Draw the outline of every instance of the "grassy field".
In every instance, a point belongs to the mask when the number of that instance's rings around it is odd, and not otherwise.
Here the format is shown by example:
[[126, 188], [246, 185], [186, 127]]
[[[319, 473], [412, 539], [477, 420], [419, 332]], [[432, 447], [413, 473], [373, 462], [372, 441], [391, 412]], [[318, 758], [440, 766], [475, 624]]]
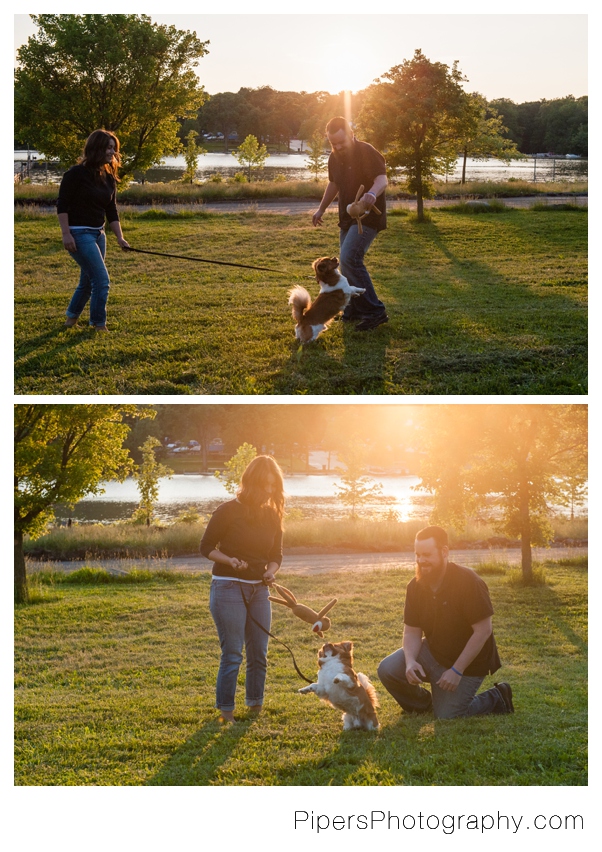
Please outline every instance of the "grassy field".
[[[577, 565], [547, 564], [546, 585], [525, 588], [509, 583], [507, 574], [497, 572], [486, 577], [496, 612], [495, 629], [503, 665], [495, 679], [510, 681], [514, 690], [516, 714], [446, 722], [404, 715], [381, 686], [380, 732], [343, 732], [339, 713], [310, 696], [296, 694], [301, 685], [287, 650], [271, 639], [265, 713], [252, 719], [240, 702], [237, 724], [221, 728], [213, 704], [219, 649], [208, 607], [209, 576], [173, 577], [138, 583], [93, 584], [59, 584], [36, 587], [36, 603], [16, 609], [16, 721], [15, 784], [20, 785], [300, 785], [511, 785], [587, 785], [587, 663], [586, 658], [587, 568]], [[297, 576], [291, 584], [299, 599], [315, 607], [336, 596], [330, 640], [353, 640], [357, 667], [375, 680], [378, 661], [399, 646], [404, 589], [412, 574], [398, 570], [365, 575], [336, 572], [316, 578]], [[316, 653], [321, 641], [285, 609], [275, 608], [272, 632], [292, 647], [299, 666], [308, 677], [315, 675]]]
[[120, 252], [110, 235], [108, 264], [112, 279], [107, 335], [96, 335], [84, 325], [63, 330], [64, 312], [77, 278], [77, 269], [62, 247], [55, 216], [24, 211], [15, 215], [16, 389], [17, 394], [388, 394], [586, 394], [586, 305], [587, 213], [585, 209], [496, 210], [483, 216], [460, 207], [432, 212], [429, 223], [421, 224], [401, 210], [390, 216], [389, 226], [369, 251], [369, 265], [379, 294], [387, 306], [391, 322], [366, 335], [338, 322], [313, 345], [298, 350], [286, 297], [291, 284], [300, 283], [317, 292], [309, 278], [314, 257], [339, 252], [335, 212], [321, 230], [312, 228], [309, 215], [212, 214], [190, 211], [175, 216], [159, 211], [123, 214], [124, 232], [132, 247], [283, 269], [282, 275]]

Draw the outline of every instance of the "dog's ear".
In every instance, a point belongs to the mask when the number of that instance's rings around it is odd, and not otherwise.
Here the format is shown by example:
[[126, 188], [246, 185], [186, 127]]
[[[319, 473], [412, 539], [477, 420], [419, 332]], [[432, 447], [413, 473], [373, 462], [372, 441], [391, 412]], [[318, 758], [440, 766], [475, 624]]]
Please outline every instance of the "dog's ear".
[[347, 642], [340, 643], [342, 648], [349, 654], [351, 654], [353, 650], [353, 642], [349, 641], [345, 641]]
[[332, 264], [334, 264], [335, 268], [339, 265], [339, 258], [335, 256], [334, 256], [330, 259]]

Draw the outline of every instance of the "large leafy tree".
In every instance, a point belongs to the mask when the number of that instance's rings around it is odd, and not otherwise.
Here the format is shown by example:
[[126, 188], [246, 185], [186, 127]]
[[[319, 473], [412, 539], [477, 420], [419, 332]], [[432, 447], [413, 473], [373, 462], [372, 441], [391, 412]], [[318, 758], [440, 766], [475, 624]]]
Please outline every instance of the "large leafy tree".
[[88, 135], [97, 128], [111, 130], [119, 137], [123, 156], [123, 171], [126, 175], [136, 169], [144, 170], [179, 148], [179, 119], [195, 116], [206, 96], [194, 70], [207, 51], [207, 42], [200, 41], [195, 34], [152, 23], [148, 15], [57, 15], [31, 15], [39, 30], [18, 52], [18, 66], [15, 73], [15, 131], [18, 137], [36, 147], [48, 157], [57, 157], [66, 164], [75, 162]]
[[358, 126], [367, 140], [385, 152], [388, 165], [393, 168], [401, 167], [409, 190], [417, 195], [417, 214], [420, 221], [424, 218], [424, 199], [432, 194], [434, 177], [448, 172], [457, 155], [467, 123], [473, 120], [469, 97], [461, 85], [466, 79], [459, 70], [455, 61], [451, 68], [442, 63], [429, 61], [420, 50], [416, 50], [412, 59], [392, 68], [368, 89], [358, 120]]
[[550, 520], [551, 506], [565, 504], [576, 476], [583, 483], [587, 462], [587, 405], [535, 405], [515, 404], [475, 406], [444, 405], [426, 408], [424, 460], [421, 472], [423, 489], [432, 491], [435, 496], [434, 521], [443, 523], [449, 522], [460, 528], [466, 520], [484, 511], [493, 512], [493, 519], [499, 529], [521, 540], [523, 578], [528, 583], [532, 578], [532, 545], [548, 543], [552, 535]]
[[42, 533], [53, 516], [53, 508], [57, 501], [72, 505], [88, 494], [102, 492], [101, 482], [112, 478], [122, 480], [132, 469], [132, 461], [122, 444], [130, 428], [127, 420], [132, 417], [153, 416], [154, 412], [140, 409], [133, 405], [75, 404], [18, 404], [14, 411], [14, 593], [16, 602], [25, 602], [27, 598], [27, 583], [22, 540], [26, 534], [34, 537]]

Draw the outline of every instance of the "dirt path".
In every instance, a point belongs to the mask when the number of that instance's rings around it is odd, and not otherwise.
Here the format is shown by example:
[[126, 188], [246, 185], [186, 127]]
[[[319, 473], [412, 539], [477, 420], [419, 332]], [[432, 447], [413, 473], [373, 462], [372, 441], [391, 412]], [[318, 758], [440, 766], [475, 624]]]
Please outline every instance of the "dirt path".
[[[409, 551], [397, 553], [364, 553], [338, 554], [328, 553], [285, 554], [280, 575], [283, 583], [286, 577], [318, 574], [341, 570], [356, 572], [402, 568], [414, 570], [414, 554]], [[134, 559], [88, 560], [65, 562], [29, 562], [29, 570], [52, 570], [72, 572], [85, 566], [100, 568], [116, 574], [126, 573], [133, 569], [168, 570], [195, 573], [211, 570], [211, 563], [202, 557], [190, 556], [162, 559]], [[521, 554], [519, 549], [497, 550], [464, 550], [452, 551], [451, 558], [460, 564], [472, 566], [484, 561], [504, 561], [514, 565], [520, 565]], [[588, 547], [573, 548], [533, 548], [533, 559], [538, 560], [567, 558], [587, 555]]]

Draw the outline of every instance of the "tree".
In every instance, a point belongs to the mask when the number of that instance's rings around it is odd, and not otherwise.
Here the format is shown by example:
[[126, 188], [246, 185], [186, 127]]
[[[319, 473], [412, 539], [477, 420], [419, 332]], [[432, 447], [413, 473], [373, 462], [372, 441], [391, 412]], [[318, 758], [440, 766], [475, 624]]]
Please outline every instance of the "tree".
[[15, 602], [27, 602], [27, 583], [23, 547], [23, 541], [26, 534], [34, 538], [40, 535], [54, 515], [53, 507], [58, 501], [73, 505], [87, 494], [102, 493], [102, 481], [109, 479], [123, 480], [132, 469], [132, 461], [122, 444], [130, 428], [125, 419], [129, 417], [154, 416], [154, 411], [137, 409], [136, 405], [74, 404], [34, 405], [22, 404], [14, 406], [14, 549], [15, 553], [14, 586]]
[[111, 130], [119, 137], [123, 155], [122, 172], [128, 176], [136, 169], [144, 170], [180, 148], [178, 137], [179, 119], [194, 117], [206, 96], [194, 70], [207, 51], [206, 45], [192, 33], [152, 23], [148, 15], [47, 15], [31, 15], [39, 29], [18, 52], [18, 66], [15, 73], [15, 132], [48, 157], [58, 157], [64, 163], [73, 163], [81, 153], [86, 137], [97, 128]]
[[521, 540], [523, 578], [526, 583], [532, 582], [532, 544], [546, 544], [553, 534], [549, 518], [552, 506], [562, 503], [570, 487], [568, 478], [571, 473], [584, 471], [587, 457], [587, 405], [516, 405], [458, 406], [438, 406], [434, 409], [427, 408], [424, 433], [426, 437], [425, 454], [421, 475], [421, 489], [433, 492], [435, 496], [434, 522], [452, 522], [457, 528], [480, 511], [489, 510], [497, 528]]
[[149, 436], [139, 449], [142, 454], [142, 461], [134, 473], [140, 495], [139, 515], [145, 520], [147, 526], [150, 526], [154, 506], [158, 500], [159, 492], [159, 479], [163, 477], [171, 477], [173, 473], [171, 469], [156, 460], [155, 448], [161, 446], [161, 442], [157, 438]]
[[349, 444], [343, 454], [342, 459], [345, 465], [345, 470], [340, 473], [341, 485], [334, 485], [338, 492], [338, 499], [350, 508], [351, 519], [356, 519], [357, 515], [356, 510], [375, 497], [382, 495], [382, 486], [366, 475], [365, 456], [365, 449], [358, 444]]
[[238, 148], [234, 155], [241, 166], [248, 168], [248, 175], [249, 181], [251, 180], [252, 168], [262, 167], [269, 155], [265, 145], [259, 145], [258, 139], [252, 135], [248, 135]]
[[385, 152], [389, 167], [403, 169], [409, 190], [417, 195], [417, 213], [419, 222], [424, 220], [423, 198], [432, 196], [434, 176], [448, 173], [451, 163], [456, 161], [458, 146], [462, 139], [467, 113], [468, 96], [460, 85], [465, 80], [455, 61], [451, 69], [442, 63], [432, 63], [417, 49], [412, 59], [392, 68], [383, 75], [383, 79], [369, 87], [357, 122], [368, 140]]
[[235, 455], [225, 463], [225, 469], [223, 473], [216, 471], [215, 476], [221, 481], [228, 492], [233, 495], [236, 494], [242, 474], [250, 462], [257, 456], [257, 449], [248, 443], [243, 443], [238, 449]]
[[186, 164], [186, 168], [181, 179], [185, 182], [192, 183], [196, 173], [198, 157], [207, 153], [206, 149], [198, 145], [196, 141], [198, 135], [194, 130], [190, 130], [186, 137], [186, 145], [184, 151], [184, 155]]
[[319, 181], [319, 174], [325, 170], [327, 163], [327, 158], [324, 152], [324, 134], [319, 131], [315, 131], [311, 137], [309, 142], [308, 159], [308, 169], [314, 176], [315, 181]]
[[507, 130], [496, 110], [488, 106], [484, 97], [476, 92], [469, 96], [467, 107], [469, 111], [461, 144], [463, 161], [461, 183], [466, 183], [466, 172], [467, 160], [469, 156], [477, 160], [485, 160], [491, 156], [508, 163], [513, 159], [520, 159], [524, 157], [517, 149], [515, 143], [504, 135]]

